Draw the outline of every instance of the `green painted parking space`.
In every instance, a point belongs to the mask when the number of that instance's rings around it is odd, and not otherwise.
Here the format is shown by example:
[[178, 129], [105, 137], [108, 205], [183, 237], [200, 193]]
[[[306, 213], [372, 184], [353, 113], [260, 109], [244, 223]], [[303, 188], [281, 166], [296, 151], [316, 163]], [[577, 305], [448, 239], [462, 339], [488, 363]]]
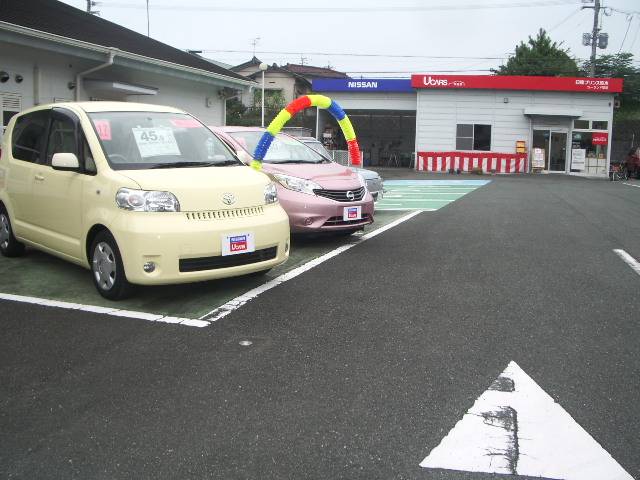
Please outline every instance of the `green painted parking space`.
[[[290, 258], [286, 263], [275, 268], [267, 274], [259, 277], [248, 276], [182, 285], [147, 287], [139, 287], [133, 297], [119, 302], [107, 301], [96, 292], [90, 277], [89, 271], [52, 256], [29, 248], [25, 257], [17, 258], [0, 257], [0, 293], [26, 296], [58, 301], [186, 318], [199, 318], [217, 307], [258, 286], [309, 261], [346, 244], [358, 241], [358, 234], [351, 236], [321, 236], [310, 238], [293, 238]], [[403, 216], [406, 212], [381, 211], [375, 213], [375, 223], [365, 229], [365, 233], [371, 232]]]
[[393, 180], [385, 182], [385, 196], [377, 204], [377, 211], [398, 211], [417, 210], [436, 211], [489, 182], [485, 180]]
[[[28, 248], [27, 256], [19, 258], [0, 257], [0, 293], [25, 296], [70, 303], [194, 319], [201, 317], [236, 297], [335, 249], [346, 244], [357, 242], [360, 234], [349, 236], [339, 236], [293, 237], [290, 259], [263, 276], [248, 276], [182, 285], [139, 287], [132, 298], [117, 302], [106, 300], [97, 293], [91, 280], [89, 271], [49, 255]], [[488, 182], [486, 181], [395, 180], [385, 182], [386, 196], [376, 204], [375, 223], [365, 229], [363, 233], [369, 233], [398, 219], [411, 210], [438, 210]]]

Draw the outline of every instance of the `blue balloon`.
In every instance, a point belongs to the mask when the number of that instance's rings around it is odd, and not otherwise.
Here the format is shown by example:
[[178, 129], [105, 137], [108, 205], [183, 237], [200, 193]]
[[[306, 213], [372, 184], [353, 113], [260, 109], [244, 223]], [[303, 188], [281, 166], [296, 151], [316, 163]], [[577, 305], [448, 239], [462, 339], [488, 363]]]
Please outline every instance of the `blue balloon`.
[[259, 141], [256, 147], [253, 157], [258, 160], [263, 160], [271, 144], [275, 137], [269, 132], [265, 131], [263, 135]]
[[336, 102], [332, 100], [330, 107], [327, 110], [333, 115], [335, 119], [339, 121], [346, 117], [346, 113], [344, 111]]

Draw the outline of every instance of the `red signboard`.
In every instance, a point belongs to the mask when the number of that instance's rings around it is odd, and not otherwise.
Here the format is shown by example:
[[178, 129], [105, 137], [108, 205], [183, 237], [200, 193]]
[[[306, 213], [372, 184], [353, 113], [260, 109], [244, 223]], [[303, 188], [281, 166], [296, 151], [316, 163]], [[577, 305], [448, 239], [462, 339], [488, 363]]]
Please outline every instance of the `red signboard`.
[[607, 145], [608, 143], [608, 133], [604, 132], [606, 133], [593, 133], [592, 136], [592, 145]]
[[477, 89], [510, 90], [559, 91], [606, 93], [615, 93], [622, 92], [623, 84], [623, 78], [588, 78], [566, 77], [522, 76], [476, 75], [449, 75], [413, 74], [411, 80], [412, 87], [418, 89]]

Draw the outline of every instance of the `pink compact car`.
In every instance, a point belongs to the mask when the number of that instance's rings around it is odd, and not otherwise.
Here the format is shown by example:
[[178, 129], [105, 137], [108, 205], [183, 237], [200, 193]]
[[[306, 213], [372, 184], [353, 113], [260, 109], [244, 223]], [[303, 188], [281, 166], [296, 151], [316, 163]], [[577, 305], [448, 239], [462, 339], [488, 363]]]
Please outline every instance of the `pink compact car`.
[[[366, 183], [363, 178], [350, 169], [329, 160], [289, 135], [279, 133], [272, 143], [263, 162], [263, 172], [269, 175], [276, 181], [279, 201], [289, 216], [291, 232], [296, 233], [310, 233], [329, 232], [352, 233], [373, 222], [374, 204], [373, 198], [366, 188]], [[246, 163], [250, 163], [255, 147], [266, 129], [256, 127], [209, 127], [234, 149], [240, 159]]]

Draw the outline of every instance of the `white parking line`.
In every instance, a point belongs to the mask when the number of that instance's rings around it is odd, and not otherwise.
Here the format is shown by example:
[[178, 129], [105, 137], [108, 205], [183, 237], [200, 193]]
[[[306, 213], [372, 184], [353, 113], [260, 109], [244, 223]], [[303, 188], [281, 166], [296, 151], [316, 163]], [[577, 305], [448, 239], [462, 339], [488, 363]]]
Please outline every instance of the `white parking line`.
[[157, 314], [104, 307], [51, 300], [41, 298], [10, 294], [0, 293], [0, 299], [5, 300], [51, 307], [85, 311], [95, 313], [157, 322], [168, 323], [172, 323], [201, 328], [209, 325], [208, 321], [197, 319], [182, 318]]
[[633, 187], [640, 188], [640, 185], [631, 184], [629, 183], [623, 182], [624, 185], [632, 186]]
[[358, 241], [337, 248], [321, 256], [275, 278], [266, 283], [247, 292], [231, 300], [199, 318], [199, 320], [205, 320], [209, 322], [214, 322], [222, 318], [236, 310], [263, 293], [273, 288], [306, 272], [332, 258], [371, 238], [376, 236], [406, 221], [421, 213], [421, 209], [410, 213], [382, 227], [362, 236]]
[[621, 249], [614, 249], [613, 252], [615, 253], [626, 263], [640, 276], [640, 263], [625, 251]]
[[216, 321], [242, 306], [254, 298], [276, 286], [299, 275], [357, 245], [406, 221], [424, 211], [430, 211], [435, 209], [422, 209], [412, 211], [408, 214], [384, 226], [369, 233], [360, 236], [355, 242], [342, 246], [272, 280], [235, 298], [197, 319], [186, 318], [107, 307], [81, 304], [13, 294], [0, 293], [0, 300], [4, 300], [72, 310], [79, 310], [94, 313], [126, 318], [144, 320], [153, 322], [170, 323], [200, 328], [209, 326], [211, 322]]

